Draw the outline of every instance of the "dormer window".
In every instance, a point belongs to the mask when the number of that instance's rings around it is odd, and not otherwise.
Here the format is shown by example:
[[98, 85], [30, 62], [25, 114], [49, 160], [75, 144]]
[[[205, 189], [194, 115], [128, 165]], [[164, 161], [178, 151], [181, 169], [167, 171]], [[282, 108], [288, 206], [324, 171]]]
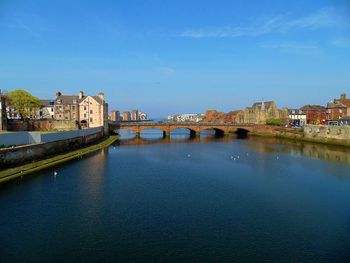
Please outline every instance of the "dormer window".
[[62, 103], [62, 100], [61, 99], [57, 99], [57, 103], [60, 103], [58, 104]]
[[76, 104], [77, 102], [77, 100], [75, 99], [73, 99], [73, 104]]

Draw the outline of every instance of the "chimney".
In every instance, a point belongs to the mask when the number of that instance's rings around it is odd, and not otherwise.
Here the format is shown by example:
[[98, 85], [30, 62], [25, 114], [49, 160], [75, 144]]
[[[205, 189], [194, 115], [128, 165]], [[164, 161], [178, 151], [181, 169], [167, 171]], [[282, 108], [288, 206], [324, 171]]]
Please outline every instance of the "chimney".
[[98, 97], [101, 98], [104, 102], [104, 93], [100, 92], [99, 94], [98, 92]]
[[340, 99], [342, 100], [346, 100], [346, 93], [344, 93], [340, 95]]
[[62, 95], [63, 94], [59, 91], [57, 91], [56, 94], [56, 99]]
[[79, 98], [80, 100], [83, 99], [84, 95], [84, 93], [85, 92], [81, 91], [79, 93]]

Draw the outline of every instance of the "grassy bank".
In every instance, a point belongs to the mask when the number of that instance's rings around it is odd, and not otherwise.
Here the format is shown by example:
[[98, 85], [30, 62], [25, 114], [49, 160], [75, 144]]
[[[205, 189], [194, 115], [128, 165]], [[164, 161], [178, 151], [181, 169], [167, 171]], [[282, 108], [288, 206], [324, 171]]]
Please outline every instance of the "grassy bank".
[[116, 141], [120, 137], [117, 135], [112, 135], [101, 140], [89, 146], [75, 150], [69, 153], [61, 154], [42, 160], [16, 167], [7, 169], [0, 172], [0, 184], [7, 182], [13, 179], [33, 173], [44, 169], [49, 168], [62, 163], [72, 160], [104, 148], [109, 146]]

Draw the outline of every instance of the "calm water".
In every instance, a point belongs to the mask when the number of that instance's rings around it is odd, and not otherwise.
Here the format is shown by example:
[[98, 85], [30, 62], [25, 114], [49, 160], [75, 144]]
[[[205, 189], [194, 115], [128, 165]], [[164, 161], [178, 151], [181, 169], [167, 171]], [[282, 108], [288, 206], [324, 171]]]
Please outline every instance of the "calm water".
[[142, 135], [148, 139], [122, 141], [100, 152], [56, 168], [58, 175], [54, 176], [51, 169], [34, 176], [7, 184], [0, 189], [0, 262], [318, 262], [350, 262], [350, 153], [348, 149], [311, 144], [298, 144], [272, 139], [255, 139], [239, 140], [231, 138], [214, 139], [210, 136], [190, 140], [186, 135], [181, 133], [169, 139], [161, 140], [151, 133]]

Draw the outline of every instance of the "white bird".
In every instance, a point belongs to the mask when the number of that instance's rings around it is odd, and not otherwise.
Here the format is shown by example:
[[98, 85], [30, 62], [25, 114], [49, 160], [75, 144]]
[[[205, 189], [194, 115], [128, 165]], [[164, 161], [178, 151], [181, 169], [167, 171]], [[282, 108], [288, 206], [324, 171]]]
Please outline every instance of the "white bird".
[[54, 171], [54, 175], [56, 176], [58, 174], [57, 171]]
[[192, 156], [189, 154], [186, 156], [189, 158]]

